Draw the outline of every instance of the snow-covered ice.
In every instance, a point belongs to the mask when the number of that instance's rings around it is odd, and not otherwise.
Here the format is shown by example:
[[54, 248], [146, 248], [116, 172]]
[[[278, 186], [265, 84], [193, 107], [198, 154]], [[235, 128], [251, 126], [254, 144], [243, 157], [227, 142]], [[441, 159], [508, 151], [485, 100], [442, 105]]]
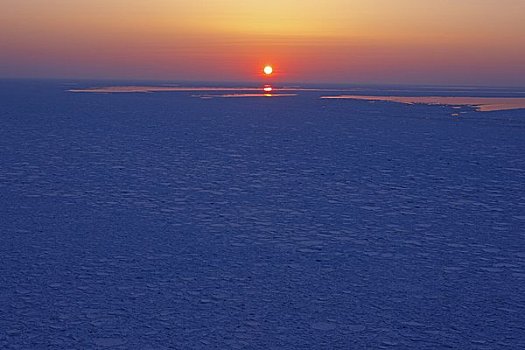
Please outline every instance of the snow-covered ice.
[[[0, 90], [0, 349], [437, 349], [525, 349], [525, 110], [479, 112], [469, 106], [409, 105], [390, 102], [320, 99], [326, 91], [298, 90], [297, 95], [285, 98], [199, 99], [190, 91], [159, 91], [151, 93], [96, 94], [68, 92], [71, 87], [60, 82], [1, 81]], [[363, 88], [362, 95], [393, 94], [390, 90]], [[480, 91], [486, 97], [502, 97], [502, 91]], [[421, 87], [421, 96], [435, 96], [437, 92]], [[521, 97], [521, 91], [507, 91], [508, 97]], [[74, 86], [80, 90], [91, 87], [85, 82]]]

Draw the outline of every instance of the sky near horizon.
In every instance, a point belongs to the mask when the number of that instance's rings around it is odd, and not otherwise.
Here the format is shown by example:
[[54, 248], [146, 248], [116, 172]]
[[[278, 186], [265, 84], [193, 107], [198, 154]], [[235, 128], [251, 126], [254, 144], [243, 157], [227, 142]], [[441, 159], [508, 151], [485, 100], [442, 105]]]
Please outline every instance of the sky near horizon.
[[447, 84], [525, 86], [525, 0], [228, 0], [188, 1], [166, 0], [0, 0], [0, 77], [144, 79], [211, 81], [264, 81], [261, 72], [264, 64], [271, 64], [275, 71], [271, 81], [339, 83]]

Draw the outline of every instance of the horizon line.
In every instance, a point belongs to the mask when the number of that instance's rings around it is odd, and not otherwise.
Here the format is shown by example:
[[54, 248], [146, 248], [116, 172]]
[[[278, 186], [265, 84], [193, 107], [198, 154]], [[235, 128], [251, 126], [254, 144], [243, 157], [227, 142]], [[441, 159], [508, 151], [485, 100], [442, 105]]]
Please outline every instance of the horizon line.
[[178, 84], [184, 83], [195, 84], [228, 84], [226, 85], [237, 84], [255, 85], [258, 87], [262, 85], [287, 85], [298, 86], [302, 85], [307, 86], [317, 85], [328, 86], [336, 86], [340, 87], [347, 86], [368, 86], [372, 87], [377, 86], [408, 87], [431, 88], [440, 88], [444, 87], [451, 88], [479, 88], [502, 89], [525, 89], [525, 85], [498, 85], [476, 84], [460, 84], [456, 83], [446, 84], [422, 83], [400, 83], [387, 82], [383, 83], [377, 82], [327, 82], [297, 81], [281, 81], [277, 82], [263, 81], [258, 81], [226, 80], [222, 81], [216, 80], [189, 80], [185, 79], [177, 80], [172, 79], [124, 78], [106, 78], [70, 77], [4, 77], [0, 76], [0, 81], [52, 81], [75, 82], [107, 82], [136, 83], [140, 82], [147, 83]]

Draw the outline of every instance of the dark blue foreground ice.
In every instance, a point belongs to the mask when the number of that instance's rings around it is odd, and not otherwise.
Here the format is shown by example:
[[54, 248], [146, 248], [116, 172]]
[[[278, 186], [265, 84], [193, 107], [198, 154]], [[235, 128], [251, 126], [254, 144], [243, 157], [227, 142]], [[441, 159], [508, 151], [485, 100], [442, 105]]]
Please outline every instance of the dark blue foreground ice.
[[344, 100], [320, 100], [318, 93], [304, 92], [295, 97], [218, 99], [203, 100], [182, 92], [142, 94], [95, 94], [66, 92], [70, 86], [59, 83], [5, 81], [0, 84], [0, 349], [391, 349], [525, 349], [525, 110], [481, 113], [464, 106], [459, 118], [450, 116], [459, 110], [447, 107]]

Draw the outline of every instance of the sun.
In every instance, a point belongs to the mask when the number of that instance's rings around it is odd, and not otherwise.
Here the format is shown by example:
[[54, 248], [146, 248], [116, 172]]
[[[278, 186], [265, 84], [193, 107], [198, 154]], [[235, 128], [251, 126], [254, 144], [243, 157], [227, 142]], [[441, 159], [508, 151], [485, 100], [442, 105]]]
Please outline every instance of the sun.
[[263, 71], [265, 75], [270, 75], [273, 73], [273, 69], [272, 66], [268, 65], [264, 67]]

